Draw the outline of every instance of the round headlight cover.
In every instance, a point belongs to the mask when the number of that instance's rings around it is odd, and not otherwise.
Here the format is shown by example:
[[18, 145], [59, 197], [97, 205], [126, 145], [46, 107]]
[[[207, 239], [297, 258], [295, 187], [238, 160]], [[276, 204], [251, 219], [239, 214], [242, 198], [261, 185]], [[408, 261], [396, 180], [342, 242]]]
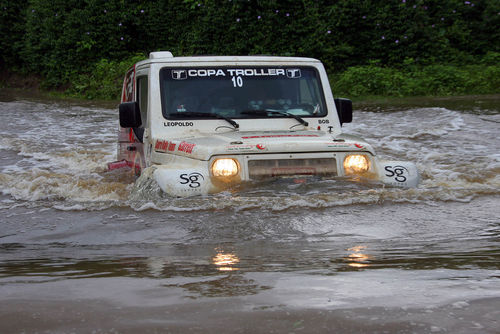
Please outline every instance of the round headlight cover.
[[357, 154], [350, 154], [352, 155], [347, 155], [344, 160], [343, 166], [346, 174], [359, 174], [364, 173], [368, 171], [370, 167], [370, 160], [365, 155]]
[[213, 176], [218, 177], [229, 177], [234, 176], [238, 174], [239, 170], [238, 164], [235, 159], [229, 158], [220, 158], [222, 159], [217, 159], [213, 162], [211, 170]]

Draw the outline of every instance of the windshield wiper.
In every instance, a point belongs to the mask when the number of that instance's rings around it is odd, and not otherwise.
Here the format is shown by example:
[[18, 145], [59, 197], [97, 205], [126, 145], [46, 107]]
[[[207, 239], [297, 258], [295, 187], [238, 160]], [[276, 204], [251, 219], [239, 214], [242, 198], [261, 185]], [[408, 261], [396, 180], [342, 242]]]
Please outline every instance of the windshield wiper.
[[308, 126], [308, 122], [304, 120], [304, 119], [297, 115], [292, 114], [284, 111], [273, 110], [269, 109], [257, 109], [255, 110], [245, 110], [241, 112], [242, 114], [259, 115], [267, 116], [269, 113], [283, 115], [283, 116], [296, 119], [298, 122], [307, 127]]
[[239, 124], [230, 118], [219, 114], [214, 113], [194, 112], [179, 112], [177, 113], [171, 113], [170, 112], [169, 117], [178, 118], [184, 118], [185, 116], [194, 117], [204, 117], [222, 119], [226, 121], [232, 125], [235, 129], [239, 129]]

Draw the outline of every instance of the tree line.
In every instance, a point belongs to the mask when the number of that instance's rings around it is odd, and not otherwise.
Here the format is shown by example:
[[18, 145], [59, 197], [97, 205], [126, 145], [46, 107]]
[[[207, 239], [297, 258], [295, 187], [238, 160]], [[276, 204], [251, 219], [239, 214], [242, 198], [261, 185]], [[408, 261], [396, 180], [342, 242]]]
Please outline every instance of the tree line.
[[101, 70], [104, 80], [107, 72], [115, 72], [129, 65], [131, 61], [146, 56], [150, 51], [169, 50], [176, 56], [187, 55], [239, 55], [260, 54], [313, 57], [322, 60], [329, 73], [337, 76], [353, 68], [388, 68], [404, 71], [410, 66], [453, 66], [457, 68], [481, 63], [487, 66], [498, 66], [500, 47], [500, 1], [496, 0], [378, 0], [357, 1], [351, 0], [167, 0], [157, 1], [135, 0], [32, 0], [26, 1], [0, 0], [0, 44], [1, 52], [0, 67], [15, 72], [36, 74], [42, 77], [44, 86], [48, 88], [67, 86], [77, 92], [80, 86], [88, 85], [85, 80], [100, 80], [96, 71]]

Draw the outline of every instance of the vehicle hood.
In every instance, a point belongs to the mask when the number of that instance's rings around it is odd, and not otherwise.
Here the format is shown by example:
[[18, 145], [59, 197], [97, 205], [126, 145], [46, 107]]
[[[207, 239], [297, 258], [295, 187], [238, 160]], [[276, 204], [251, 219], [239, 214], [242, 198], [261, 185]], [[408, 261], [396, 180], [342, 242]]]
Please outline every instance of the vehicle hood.
[[372, 147], [359, 137], [343, 134], [334, 137], [332, 134], [322, 131], [272, 131], [266, 132], [262, 131], [242, 132], [236, 131], [220, 134], [213, 134], [204, 136], [174, 139], [157, 139], [153, 140], [153, 148], [155, 152], [167, 153], [184, 156], [200, 160], [209, 160], [212, 156], [219, 155], [224, 155], [278, 153], [321, 152], [354, 151], [375, 153]]

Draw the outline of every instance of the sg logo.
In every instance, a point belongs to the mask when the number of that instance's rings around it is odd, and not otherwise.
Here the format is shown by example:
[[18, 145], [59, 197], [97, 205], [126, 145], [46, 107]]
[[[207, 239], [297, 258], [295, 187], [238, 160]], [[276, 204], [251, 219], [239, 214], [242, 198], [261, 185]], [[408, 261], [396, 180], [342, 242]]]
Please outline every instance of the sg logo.
[[201, 181], [205, 179], [204, 178], [202, 174], [197, 172], [193, 172], [189, 174], [181, 174], [179, 179], [183, 180], [179, 183], [184, 185], [187, 184], [191, 188], [197, 188], [201, 186]]
[[385, 166], [385, 169], [387, 173], [385, 175], [388, 177], [394, 177], [394, 180], [398, 182], [405, 182], [408, 178], [404, 175], [409, 173], [408, 169], [402, 166]]

